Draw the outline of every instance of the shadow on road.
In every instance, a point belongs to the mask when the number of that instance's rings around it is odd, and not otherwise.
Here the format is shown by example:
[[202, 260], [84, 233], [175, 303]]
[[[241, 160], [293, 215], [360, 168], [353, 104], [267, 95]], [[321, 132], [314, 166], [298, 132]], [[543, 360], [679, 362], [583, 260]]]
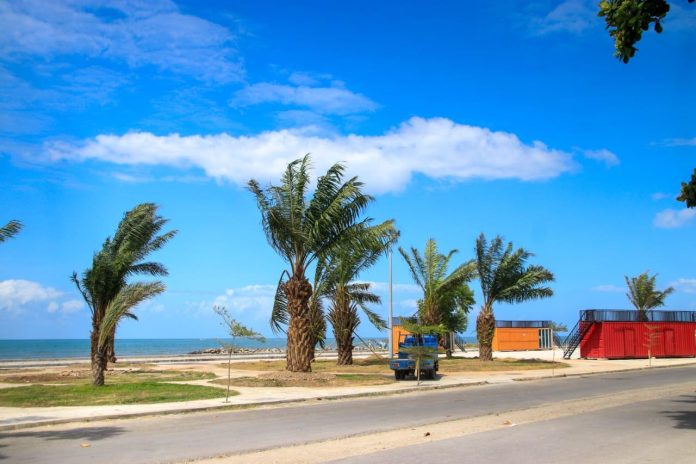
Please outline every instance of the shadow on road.
[[691, 410], [673, 411], [663, 411], [662, 413], [666, 416], [674, 420], [675, 422], [674, 428], [685, 429], [696, 429], [696, 395], [689, 396], [683, 396], [678, 400], [674, 400], [673, 403], [691, 404], [692, 406]]
[[[119, 435], [126, 431], [121, 427], [86, 427], [67, 430], [54, 430], [32, 431], [31, 430], [0, 434], [0, 440], [12, 439], [14, 440], [28, 437], [31, 438], [42, 438], [46, 440], [75, 440], [79, 439], [87, 441], [97, 441]], [[8, 446], [0, 443], [0, 447]]]

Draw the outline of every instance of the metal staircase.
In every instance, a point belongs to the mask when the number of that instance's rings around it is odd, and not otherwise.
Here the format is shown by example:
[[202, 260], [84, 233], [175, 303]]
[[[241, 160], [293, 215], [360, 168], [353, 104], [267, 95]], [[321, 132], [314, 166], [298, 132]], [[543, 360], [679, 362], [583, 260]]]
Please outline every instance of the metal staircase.
[[570, 359], [572, 355], [579, 345], [582, 340], [594, 323], [594, 320], [588, 320], [589, 313], [586, 311], [582, 311], [581, 316], [578, 322], [568, 335], [563, 343], [565, 347], [563, 357], [565, 359]]
[[454, 338], [454, 342], [457, 347], [463, 352], [465, 352], [466, 351], [465, 346], [465, 341], [464, 337], [458, 334], [456, 334]]

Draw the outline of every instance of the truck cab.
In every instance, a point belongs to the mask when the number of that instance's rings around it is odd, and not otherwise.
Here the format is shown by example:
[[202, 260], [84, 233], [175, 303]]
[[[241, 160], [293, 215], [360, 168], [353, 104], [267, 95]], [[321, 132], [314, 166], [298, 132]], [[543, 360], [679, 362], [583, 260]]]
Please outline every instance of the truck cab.
[[399, 334], [399, 350], [396, 358], [391, 359], [389, 365], [394, 372], [396, 380], [402, 380], [411, 375], [416, 375], [416, 360], [417, 356], [413, 353], [415, 347], [421, 347], [425, 349], [426, 355], [421, 358], [419, 369], [422, 378], [429, 379], [435, 379], [438, 368], [438, 337], [434, 334]]

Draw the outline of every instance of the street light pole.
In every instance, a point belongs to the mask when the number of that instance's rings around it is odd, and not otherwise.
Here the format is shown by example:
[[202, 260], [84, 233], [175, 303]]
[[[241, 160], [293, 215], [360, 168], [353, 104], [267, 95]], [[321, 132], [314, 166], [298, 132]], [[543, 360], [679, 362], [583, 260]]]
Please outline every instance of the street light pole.
[[392, 248], [390, 245], [388, 252], [388, 265], [389, 269], [388, 273], [389, 285], [389, 334], [388, 340], [389, 346], [390, 359], [394, 357], [393, 349], [393, 308], [393, 300], [392, 277]]

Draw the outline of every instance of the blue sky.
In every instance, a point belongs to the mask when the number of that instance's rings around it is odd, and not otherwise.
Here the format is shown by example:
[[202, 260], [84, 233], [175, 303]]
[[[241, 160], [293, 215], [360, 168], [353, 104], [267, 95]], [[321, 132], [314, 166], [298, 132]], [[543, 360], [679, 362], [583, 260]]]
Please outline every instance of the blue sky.
[[[581, 308], [628, 308], [623, 277], [648, 270], [659, 273], [659, 285], [676, 287], [667, 308], [696, 310], [695, 212], [673, 200], [696, 164], [695, 77], [696, 7], [676, 1], [660, 35], [648, 32], [629, 66], [612, 57], [613, 45], [595, 11], [595, 2], [435, 2], [434, 6], [415, 2], [106, 2], [84, 2], [0, 1], [0, 222], [18, 218], [26, 226], [19, 236], [0, 247], [0, 338], [87, 338], [90, 314], [67, 278], [74, 270], [80, 273], [125, 212], [140, 202], [156, 202], [179, 235], [154, 257], [170, 268], [167, 293], [139, 308], [140, 322], [125, 321], [119, 332], [123, 338], [217, 337], [224, 334], [211, 307], [225, 303], [237, 319], [267, 334], [272, 295], [283, 264], [265, 242], [256, 205], [244, 186], [250, 178], [275, 182], [287, 162], [311, 151], [316, 174], [342, 160], [376, 198], [368, 213], [378, 221], [393, 217], [402, 233], [400, 245], [421, 247], [432, 236], [443, 250], [458, 248], [457, 263], [471, 259], [477, 234], [499, 235], [536, 253], [533, 262], [546, 266], [556, 274], [553, 299], [495, 308], [498, 319], [552, 319], [573, 325]], [[399, 255], [394, 256], [395, 314], [411, 314], [419, 296]], [[386, 297], [387, 264], [385, 259], [362, 277]], [[377, 331], [364, 322], [359, 333], [376, 337]], [[387, 305], [375, 308], [386, 317]]]

